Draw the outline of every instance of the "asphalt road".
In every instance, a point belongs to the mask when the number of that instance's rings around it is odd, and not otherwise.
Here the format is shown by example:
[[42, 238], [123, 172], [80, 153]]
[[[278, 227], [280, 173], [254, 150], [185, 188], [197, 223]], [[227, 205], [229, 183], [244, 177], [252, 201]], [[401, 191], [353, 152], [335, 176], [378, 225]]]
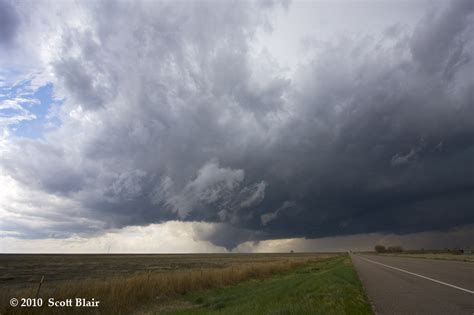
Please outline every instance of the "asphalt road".
[[368, 296], [377, 314], [444, 314], [452, 315], [463, 314], [474, 315], [474, 263], [453, 261], [371, 255], [357, 255], [351, 257]]

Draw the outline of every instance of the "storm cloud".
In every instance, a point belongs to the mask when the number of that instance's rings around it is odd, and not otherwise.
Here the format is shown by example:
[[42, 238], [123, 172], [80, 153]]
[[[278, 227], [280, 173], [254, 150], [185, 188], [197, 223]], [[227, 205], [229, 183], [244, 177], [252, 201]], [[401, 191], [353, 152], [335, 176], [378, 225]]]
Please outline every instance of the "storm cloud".
[[10, 2], [11, 1], [3, 0], [0, 3], [0, 45], [7, 45], [11, 44], [14, 40], [16, 36], [19, 27], [20, 21], [18, 14], [15, 9]]
[[[177, 220], [215, 223], [215, 227], [195, 230], [195, 237], [231, 249], [241, 243], [280, 238], [314, 238], [369, 233], [401, 234], [443, 230], [474, 224], [474, 37], [474, 7], [471, 0], [450, 2], [426, 11], [413, 27], [392, 24], [368, 34], [351, 32], [320, 41], [317, 37], [304, 40], [304, 56], [291, 74], [282, 67], [268, 49], [257, 49], [260, 34], [272, 35], [272, 15], [288, 12], [299, 3], [265, 2], [165, 2], [81, 2], [72, 10], [69, 3], [39, 2], [30, 6], [20, 1], [15, 8], [1, 1], [2, 15], [14, 16], [4, 23], [17, 24], [17, 10], [26, 20], [25, 37], [38, 47], [42, 67], [53, 74], [49, 78], [63, 104], [50, 113], [61, 123], [36, 139], [14, 136], [5, 129], [0, 148], [0, 181], [7, 191], [0, 195], [1, 231], [15, 232], [18, 238], [67, 237], [74, 235], [96, 235], [112, 229]], [[2, 30], [0, 41], [11, 41], [14, 28]]]

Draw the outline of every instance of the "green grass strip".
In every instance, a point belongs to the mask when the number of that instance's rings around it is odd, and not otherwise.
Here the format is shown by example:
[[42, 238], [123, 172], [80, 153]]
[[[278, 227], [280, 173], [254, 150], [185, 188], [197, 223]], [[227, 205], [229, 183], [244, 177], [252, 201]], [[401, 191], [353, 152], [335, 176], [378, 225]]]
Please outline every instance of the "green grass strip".
[[372, 310], [357, 274], [348, 255], [319, 262], [303, 267], [298, 268], [286, 274], [262, 280], [254, 280], [235, 285], [198, 294], [191, 294], [185, 297], [185, 309], [175, 309], [169, 314], [283, 314], [373, 314]]

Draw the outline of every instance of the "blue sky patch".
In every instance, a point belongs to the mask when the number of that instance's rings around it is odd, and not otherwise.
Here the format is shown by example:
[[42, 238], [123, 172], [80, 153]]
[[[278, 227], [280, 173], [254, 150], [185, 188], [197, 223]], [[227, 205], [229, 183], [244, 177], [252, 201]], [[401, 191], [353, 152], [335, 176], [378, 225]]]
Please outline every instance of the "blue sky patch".
[[53, 107], [61, 105], [64, 101], [54, 99], [54, 87], [52, 83], [49, 83], [40, 87], [35, 90], [31, 85], [31, 80], [26, 80], [12, 86], [0, 86], [0, 123], [3, 125], [8, 125], [9, 129], [16, 135], [21, 137], [36, 138], [41, 138], [45, 131], [49, 130], [59, 124], [59, 120], [50, 114]]

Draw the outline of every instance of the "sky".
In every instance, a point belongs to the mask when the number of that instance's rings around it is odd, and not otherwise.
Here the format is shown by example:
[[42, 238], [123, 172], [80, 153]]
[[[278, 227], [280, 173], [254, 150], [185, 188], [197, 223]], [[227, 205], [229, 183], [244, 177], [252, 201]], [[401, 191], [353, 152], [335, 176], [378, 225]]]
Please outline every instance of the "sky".
[[318, 1], [257, 0], [253, 1], [26, 1], [0, 0], [0, 252], [151, 252], [249, 252], [369, 250], [376, 244], [399, 245], [409, 248], [473, 247], [474, 229], [474, 3], [469, 0], [435, 1], [356, 0]]

